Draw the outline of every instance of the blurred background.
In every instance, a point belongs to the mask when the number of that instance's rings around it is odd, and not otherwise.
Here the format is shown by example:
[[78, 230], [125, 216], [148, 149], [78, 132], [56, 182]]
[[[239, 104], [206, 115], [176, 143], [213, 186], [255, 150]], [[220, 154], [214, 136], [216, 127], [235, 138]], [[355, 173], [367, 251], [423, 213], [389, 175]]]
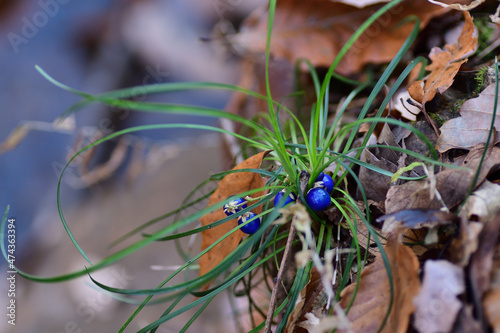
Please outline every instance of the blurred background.
[[[86, 144], [115, 131], [137, 125], [176, 122], [216, 125], [218, 120], [206, 117], [137, 113], [93, 104], [58, 126], [54, 122], [78, 97], [51, 84], [35, 68], [36, 64], [58, 81], [85, 92], [98, 93], [131, 86], [180, 81], [209, 81], [235, 84], [238, 80], [238, 64], [216, 36], [230, 32], [253, 9], [263, 1], [127, 0], [120, 1], [104, 0], [71, 1], [67, 0], [5, 0], [0, 3], [0, 99], [0, 145], [0, 210], [10, 205], [8, 217], [16, 220], [16, 264], [31, 275], [54, 276], [82, 269], [86, 263], [80, 256], [64, 231], [57, 212], [56, 190], [59, 173], [69, 157]], [[90, 155], [75, 161], [68, 170], [61, 189], [63, 212], [77, 240], [94, 262], [115, 251], [106, 245], [136, 226], [178, 207], [184, 197], [198, 184], [226, 166], [219, 135], [199, 131], [164, 130], [137, 133], [102, 145]], [[18, 277], [16, 281], [16, 326], [9, 325], [5, 319], [0, 322], [0, 332], [115, 332], [134, 310], [135, 306], [119, 302], [93, 288], [87, 277], [65, 283], [49, 284], [34, 283]], [[124, 288], [151, 288], [164, 279], [170, 272], [150, 270], [151, 265], [177, 266], [183, 262], [172, 244], [158, 243], [95, 275], [102, 282]], [[209, 106], [222, 109], [230, 96], [227, 92], [190, 91], [137, 98], [152, 101]], [[235, 332], [235, 324], [227, 320], [232, 310], [226, 299], [220, 299], [211, 311], [199, 318], [190, 332]], [[127, 330], [132, 332], [158, 318], [165, 306], [147, 308]], [[176, 321], [162, 326], [160, 332], [177, 332], [191, 315], [187, 314]], [[3, 309], [8, 303], [6, 278], [0, 280], [0, 299]], [[15, 144], [4, 142], [15, 129], [25, 137]], [[8, 268], [3, 264], [2, 270], [6, 276]]]

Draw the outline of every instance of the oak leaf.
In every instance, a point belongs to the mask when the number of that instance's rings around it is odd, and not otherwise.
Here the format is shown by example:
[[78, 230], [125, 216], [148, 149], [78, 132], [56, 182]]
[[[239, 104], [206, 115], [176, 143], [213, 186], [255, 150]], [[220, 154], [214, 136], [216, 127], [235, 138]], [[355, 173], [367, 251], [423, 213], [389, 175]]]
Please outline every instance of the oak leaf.
[[[352, 35], [382, 4], [371, 5], [360, 9], [346, 4], [333, 2], [329, 0], [281, 0], [277, 2], [272, 32], [270, 53], [277, 58], [284, 58], [293, 63], [300, 59], [307, 59], [315, 66], [329, 67], [343, 46]], [[425, 27], [431, 18], [447, 12], [449, 10], [432, 4], [425, 0], [415, 0], [402, 2], [377, 19], [359, 38], [347, 53], [337, 68], [337, 72], [345, 75], [358, 72], [368, 63], [382, 64], [392, 60], [409, 35], [413, 27], [412, 22], [397, 26], [405, 18], [410, 15], [419, 16], [421, 28]], [[245, 20], [239, 33], [228, 38], [236, 50], [243, 54], [257, 54], [265, 52], [266, 48], [267, 26], [267, 3], [260, 7]]]
[[[228, 174], [220, 181], [216, 190], [209, 199], [208, 206], [211, 206], [233, 195], [237, 195], [247, 191], [260, 188], [264, 186], [264, 182], [260, 174], [249, 172], [239, 172]], [[244, 235], [243, 231], [237, 230], [213, 248], [200, 258], [200, 266], [199, 275], [201, 276], [210, 271], [235, 249]], [[214, 228], [209, 229], [202, 232], [202, 240], [201, 249], [202, 251], [215, 242], [222, 236], [237, 226], [237, 220], [233, 219]], [[236, 170], [250, 168], [256, 169], [260, 167], [263, 159], [270, 151], [266, 151], [255, 155], [247, 159], [232, 169]], [[200, 219], [203, 226], [205, 226], [226, 217], [222, 208], [205, 215]], [[259, 191], [252, 196], [255, 197], [263, 195], [265, 191]], [[261, 207], [258, 207], [252, 211], [257, 214], [261, 212]]]
[[[401, 244], [397, 238], [397, 234], [392, 234], [388, 239], [385, 249], [392, 273], [394, 296], [390, 314], [381, 332], [407, 332], [410, 317], [414, 310], [413, 298], [418, 292], [420, 288], [418, 259], [411, 249]], [[362, 272], [359, 286], [355, 300], [347, 315], [353, 331], [366, 333], [377, 332], [388, 309], [391, 298], [389, 280], [382, 256], [378, 255], [374, 263], [366, 267]], [[355, 291], [355, 284], [351, 284], [342, 291], [340, 304], [345, 309]]]
[[437, 47], [433, 47], [430, 52], [429, 56], [432, 61], [430, 65], [426, 66], [426, 70], [430, 71], [430, 74], [422, 80], [416, 81], [412, 83], [408, 90], [412, 98], [422, 104], [433, 99], [437, 91], [441, 94], [445, 91], [452, 85], [455, 76], [459, 70], [461, 65], [467, 61], [467, 57], [473, 54], [476, 50], [478, 41], [477, 32], [474, 26], [472, 18], [468, 12], [464, 12], [465, 22], [463, 29], [456, 43], [454, 44], [447, 44], [444, 49]]
[[[480, 143], [486, 143], [492, 121], [495, 97], [495, 84], [491, 84], [476, 98], [470, 99], [464, 102], [460, 110], [461, 117], [451, 119], [445, 122], [440, 129], [441, 133], [436, 144], [436, 149], [442, 153], [453, 148], [464, 149], [468, 149]], [[497, 105], [497, 114], [494, 123], [495, 128], [490, 143], [494, 144], [500, 141], [500, 100]]]

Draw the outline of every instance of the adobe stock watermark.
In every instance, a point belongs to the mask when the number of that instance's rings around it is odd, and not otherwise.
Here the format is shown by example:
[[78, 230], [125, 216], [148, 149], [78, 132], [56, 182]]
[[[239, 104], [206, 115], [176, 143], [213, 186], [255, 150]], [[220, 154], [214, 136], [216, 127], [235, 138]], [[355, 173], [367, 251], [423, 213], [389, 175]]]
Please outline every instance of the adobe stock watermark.
[[20, 33], [10, 32], [6, 35], [16, 55], [20, 50], [20, 46], [23, 44], [28, 44], [38, 33], [40, 29], [47, 25], [50, 19], [57, 15], [61, 5], [65, 5], [72, 0], [40, 0], [37, 2], [40, 9], [38, 10], [30, 17], [23, 16], [21, 19], [22, 25]]
[[[98, 141], [116, 130], [111, 117], [104, 117], [99, 120], [97, 127], [86, 127], [81, 132], [83, 139], [78, 141], [74, 146], [66, 146], [67, 156], [70, 158], [83, 149], [86, 145]], [[166, 81], [166, 77], [170, 75], [168, 71], [162, 70], [158, 63], [155, 67], [147, 66], [145, 70], [147, 74], [143, 77], [142, 84], [132, 89], [130, 103], [138, 102], [144, 100], [148, 94], [147, 85], [162, 83]], [[65, 184], [76, 189], [88, 187], [88, 185], [79, 173], [78, 169], [81, 164], [85, 162], [85, 156], [82, 154], [75, 157], [71, 164], [66, 168], [63, 180]], [[112, 112], [116, 114], [116, 118], [122, 121], [129, 116], [130, 112], [127, 108], [127, 100], [123, 100], [123, 108], [112, 106], [108, 109]], [[57, 177], [59, 177], [66, 164], [54, 160], [51, 165]]]
[[[77, 315], [80, 319], [78, 322], [73, 320], [66, 322], [61, 333], [81, 333], [86, 331], [82, 329], [83, 326], [88, 325], [95, 321], [99, 316], [103, 312], [110, 306], [112, 301], [116, 301], [116, 299], [109, 295], [103, 292], [93, 293], [87, 297], [76, 306], [75, 310]], [[127, 287], [136, 277], [127, 273], [124, 267], [120, 269], [115, 269], [111, 271], [110, 278], [105, 284], [122, 289]]]

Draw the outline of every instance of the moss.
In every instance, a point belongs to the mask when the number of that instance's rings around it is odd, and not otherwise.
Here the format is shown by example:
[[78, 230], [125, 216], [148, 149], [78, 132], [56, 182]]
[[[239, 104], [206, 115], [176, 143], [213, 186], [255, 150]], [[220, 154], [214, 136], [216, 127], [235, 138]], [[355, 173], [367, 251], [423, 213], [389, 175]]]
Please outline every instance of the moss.
[[436, 113], [429, 113], [429, 117], [433, 120], [438, 127], [441, 127], [444, 123], [446, 120], [438, 114]]
[[458, 113], [460, 110], [464, 102], [468, 100], [470, 98], [465, 98], [461, 99], [458, 99], [453, 102], [451, 106], [451, 110], [449, 110], [453, 113]]
[[477, 53], [481, 52], [488, 47], [491, 39], [495, 30], [494, 24], [492, 24], [487, 16], [478, 16], [474, 18], [474, 24], [478, 31], [478, 48]]
[[488, 66], [485, 66], [480, 68], [474, 78], [474, 79], [476, 86], [474, 90], [474, 93], [478, 95], [484, 89], [485, 83], [485, 76], [488, 70]]

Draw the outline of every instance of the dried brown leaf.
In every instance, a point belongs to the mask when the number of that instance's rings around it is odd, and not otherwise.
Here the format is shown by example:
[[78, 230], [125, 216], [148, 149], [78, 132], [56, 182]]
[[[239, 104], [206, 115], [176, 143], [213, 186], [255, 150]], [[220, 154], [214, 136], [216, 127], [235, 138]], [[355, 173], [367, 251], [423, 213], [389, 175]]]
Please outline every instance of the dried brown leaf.
[[[440, 129], [441, 133], [437, 141], [436, 148], [441, 153], [453, 148], [468, 149], [480, 143], [486, 143], [493, 115], [495, 96], [495, 85], [491, 84], [476, 98], [467, 100], [462, 106], [460, 111], [461, 117], [451, 119], [445, 122]], [[495, 143], [500, 142], [500, 105], [500, 100], [497, 105], [498, 113], [496, 118], [494, 124], [496, 130], [493, 134], [491, 143]]]
[[289, 319], [285, 332], [301, 333], [308, 332], [308, 330], [297, 325], [300, 323], [307, 320], [306, 315], [308, 313], [312, 313], [316, 318], [321, 319], [326, 315], [326, 310], [327, 298], [323, 290], [321, 276], [315, 266], [311, 271], [311, 272], [309, 281], [305, 288], [301, 290], [299, 297], [295, 305], [295, 308]]
[[[419, 267], [418, 259], [411, 249], [401, 244], [395, 235], [390, 235], [385, 248], [392, 272], [394, 292], [393, 302], [390, 314], [382, 332], [407, 332], [409, 320], [414, 310], [412, 299], [419, 292], [420, 284], [418, 273]], [[369, 265], [362, 271], [360, 283], [355, 300], [347, 315], [353, 331], [366, 333], [377, 332], [388, 309], [391, 296], [388, 275], [381, 255], [379, 255], [373, 264]], [[340, 304], [345, 310], [355, 290], [355, 284], [351, 284], [342, 291]]]
[[[356, 213], [354, 215], [357, 225], [356, 234], [360, 247], [368, 251], [371, 255], [376, 256], [380, 251], [379, 247], [377, 246], [373, 236], [368, 229], [362, 218]], [[383, 211], [383, 202], [376, 202], [371, 200], [367, 200], [371, 210], [372, 207], [380, 211]], [[378, 227], [372, 225], [372, 229], [382, 236], [379, 239], [382, 245], [386, 245], [386, 234], [381, 231]], [[366, 218], [366, 207], [364, 202], [358, 201], [356, 204], [360, 210], [365, 213]], [[349, 228], [349, 232], [353, 237], [353, 231]]]
[[485, 224], [485, 225], [479, 236], [478, 247], [477, 251], [472, 255], [469, 267], [469, 274], [471, 289], [470, 291], [474, 299], [480, 300], [483, 298], [484, 294], [491, 286], [492, 272], [494, 265], [494, 256], [496, 247], [498, 243], [498, 237], [500, 234], [500, 214], [497, 217]]
[[[260, 175], [252, 172], [243, 172], [241, 173], [232, 173], [225, 176], [219, 183], [217, 188], [210, 198], [208, 206], [211, 206], [233, 195], [236, 195], [246, 191], [263, 187], [264, 183]], [[203, 275], [211, 270], [236, 248], [244, 233], [238, 230], [232, 234], [217, 245], [200, 258], [200, 267], [199, 276]], [[211, 229], [206, 230], [202, 232], [202, 241], [201, 250], [204, 250], [237, 225], [237, 220], [234, 219], [223, 224]], [[259, 168], [263, 159], [268, 153], [268, 151], [254, 155], [232, 169], [235, 170], [249, 168]], [[221, 208], [201, 217], [201, 223], [204, 226], [227, 217]], [[265, 194], [261, 191], [253, 195], [255, 197]], [[258, 209], [253, 210], [256, 214], [260, 213], [261, 207], [256, 208]]]
[[460, 222], [460, 228], [459, 226], [458, 236], [452, 240], [448, 253], [450, 261], [459, 266], [464, 267], [468, 265], [471, 255], [477, 250], [479, 241], [478, 237], [483, 228], [483, 224], [478, 222], [473, 222], [463, 217]]
[[456, 319], [458, 313], [462, 307], [462, 302], [456, 297], [465, 291], [464, 273], [462, 268], [451, 263], [445, 260], [427, 260], [424, 265], [424, 276], [420, 292], [414, 299], [415, 307], [415, 320], [414, 325], [418, 332], [427, 333], [450, 332]]
[[[386, 199], [386, 194], [390, 186], [390, 177], [382, 174], [380, 172], [362, 167], [364, 168], [360, 168], [359, 177], [361, 183], [365, 191], [366, 198], [376, 201], [382, 201]], [[362, 161], [394, 173], [398, 170], [397, 165], [392, 161], [378, 155], [379, 148], [363, 149], [360, 157]]]
[[464, 217], [478, 221], [487, 221], [500, 213], [500, 184], [495, 183], [485, 180], [483, 184], [475, 190], [467, 200], [460, 212]]
[[[341, 3], [335, 3], [329, 0], [284, 0], [277, 3], [274, 19], [271, 48], [270, 53], [277, 58], [287, 58], [292, 64], [301, 59], [307, 59], [315, 66], [329, 66], [342, 47], [360, 25], [382, 5], [372, 5], [361, 9]], [[419, 26], [423, 29], [430, 19], [447, 11], [446, 9], [423, 0], [402, 2], [383, 15], [362, 34], [358, 40], [351, 48], [337, 68], [338, 72], [345, 75], [358, 72], [368, 63], [380, 64], [391, 61], [410, 33], [413, 25], [409, 23], [396, 27], [401, 21], [409, 15], [417, 15], [421, 22]], [[229, 38], [232, 45], [243, 53], [257, 54], [265, 51], [266, 47], [267, 25], [267, 2], [249, 16], [243, 24], [240, 33]]]
[[[360, 157], [362, 161], [394, 173], [400, 168], [405, 167], [406, 155], [389, 148], [377, 147], [363, 150]], [[382, 201], [386, 199], [386, 195], [390, 185], [390, 177], [373, 170], [366, 168], [361, 168], [359, 174], [360, 181], [365, 191], [367, 198], [376, 201]], [[402, 148], [400, 143], [404, 145], [403, 140], [411, 134], [411, 131], [398, 127], [391, 128], [386, 122], [382, 127], [377, 140], [378, 143], [388, 146]], [[417, 177], [417, 174], [412, 175]]]
[[428, 0], [429, 2], [440, 5], [441, 6], [446, 8], [450, 8], [458, 10], [467, 11], [471, 10], [478, 6], [486, 1], [487, 0], [481, 0], [459, 1], [444, 1]]
[[485, 310], [486, 316], [495, 333], [500, 333], [500, 286], [496, 286], [496, 287], [489, 290], [485, 295], [483, 301], [483, 305]]
[[498, 243], [498, 239], [500, 232], [500, 215], [497, 216], [486, 223], [478, 239], [478, 250], [472, 255], [470, 264], [468, 268], [470, 286], [468, 291], [476, 307], [483, 307], [486, 317], [492, 326], [495, 332], [500, 332], [500, 323], [498, 314], [500, 292], [500, 248]]
[[493, 260], [493, 265], [491, 275], [491, 285], [488, 291], [486, 292], [482, 302], [485, 312], [486, 317], [488, 321], [492, 327], [495, 333], [500, 333], [500, 244], [496, 244]]
[[[296, 90], [296, 80], [294, 74], [294, 65], [289, 63], [286, 59], [270, 59], [268, 71], [270, 88], [273, 99], [279, 101], [284, 107], [291, 108], [295, 106], [295, 99], [290, 97]], [[251, 61], [243, 58], [240, 62], [240, 67], [239, 71], [240, 75], [238, 86], [261, 94], [266, 95], [266, 84], [265, 63], [257, 61]], [[267, 101], [257, 98], [252, 98], [245, 93], [239, 92], [234, 92], [229, 99], [225, 107], [227, 111], [241, 116], [248, 119], [252, 119], [258, 116], [260, 110], [268, 109]], [[225, 133], [223, 136], [225, 147], [229, 156], [227, 159], [232, 164], [236, 159], [237, 163], [242, 162], [240, 151], [241, 151], [240, 142], [233, 136]], [[220, 121], [221, 127], [231, 133], [240, 133], [242, 125], [221, 117]], [[278, 111], [281, 119], [284, 121], [290, 117], [285, 111]]]
[[436, 92], [443, 93], [452, 85], [454, 78], [462, 64], [467, 61], [467, 57], [473, 54], [477, 47], [477, 34], [471, 16], [468, 12], [464, 12], [465, 20], [465, 24], [461, 34], [455, 44], [446, 44], [444, 50], [438, 47], [432, 47], [429, 57], [433, 62], [425, 68], [431, 73], [423, 80], [417, 81], [410, 86], [408, 90], [413, 99], [422, 104], [433, 99]]
[[[447, 169], [435, 175], [436, 181], [436, 189], [440, 194], [444, 202], [448, 208], [452, 207], [460, 203], [465, 197], [474, 178], [474, 176], [484, 150], [484, 146], [480, 145], [471, 150], [461, 165], [470, 169], [468, 170]], [[429, 187], [426, 179], [418, 181], [413, 181], [400, 185], [393, 186], [389, 189], [385, 203], [387, 214], [394, 213], [400, 210], [421, 208], [422, 209], [437, 209], [441, 208], [441, 204], [435, 196], [431, 199]], [[476, 182], [476, 188], [483, 182], [490, 170], [500, 163], [500, 148], [496, 147], [492, 147], [491, 151], [487, 154]]]

